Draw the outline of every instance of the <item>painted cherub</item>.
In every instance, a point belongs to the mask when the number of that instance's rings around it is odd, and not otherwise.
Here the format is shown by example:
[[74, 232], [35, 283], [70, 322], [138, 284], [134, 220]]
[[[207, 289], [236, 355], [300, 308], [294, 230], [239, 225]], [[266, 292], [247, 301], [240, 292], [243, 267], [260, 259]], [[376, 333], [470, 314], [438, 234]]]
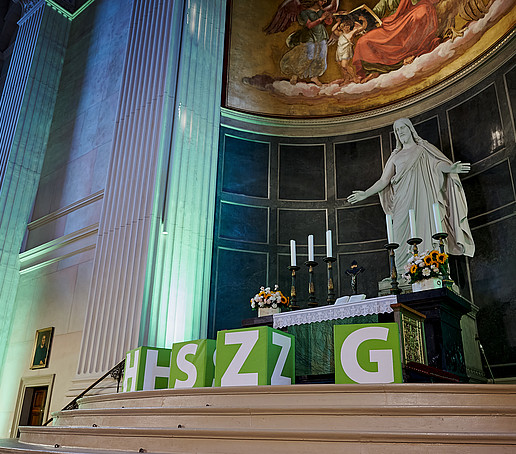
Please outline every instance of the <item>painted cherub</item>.
[[337, 39], [336, 60], [339, 64], [342, 75], [342, 83], [348, 83], [352, 81], [358, 83], [359, 79], [356, 74], [352, 63], [354, 44], [354, 38], [367, 27], [367, 21], [363, 16], [359, 16], [359, 21], [354, 21], [348, 16], [344, 16], [343, 18], [339, 19], [332, 29], [332, 33]]

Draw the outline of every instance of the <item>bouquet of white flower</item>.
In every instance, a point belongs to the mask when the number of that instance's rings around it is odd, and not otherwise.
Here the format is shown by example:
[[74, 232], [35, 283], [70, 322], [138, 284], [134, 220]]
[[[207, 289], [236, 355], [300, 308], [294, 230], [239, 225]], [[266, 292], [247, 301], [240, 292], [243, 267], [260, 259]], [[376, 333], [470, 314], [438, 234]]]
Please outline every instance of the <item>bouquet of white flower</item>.
[[279, 285], [275, 285], [273, 292], [270, 287], [261, 287], [259, 293], [257, 294], [250, 300], [252, 309], [262, 308], [269, 307], [273, 308], [284, 307], [289, 307], [289, 298], [285, 297], [279, 289]]

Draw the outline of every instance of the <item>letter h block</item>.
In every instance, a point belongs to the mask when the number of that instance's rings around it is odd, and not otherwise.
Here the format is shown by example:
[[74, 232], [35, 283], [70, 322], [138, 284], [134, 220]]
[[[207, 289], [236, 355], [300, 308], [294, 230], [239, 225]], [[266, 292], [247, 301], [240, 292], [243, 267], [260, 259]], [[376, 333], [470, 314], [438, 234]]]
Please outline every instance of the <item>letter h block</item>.
[[215, 386], [289, 385], [295, 382], [295, 353], [294, 336], [266, 326], [217, 332], [217, 347], [215, 373]]
[[170, 368], [171, 349], [148, 347], [143, 346], [127, 352], [126, 357], [122, 387], [122, 392], [127, 392], [145, 390], [163, 389], [168, 388]]
[[212, 339], [202, 339], [186, 342], [176, 343], [172, 345], [172, 359], [170, 373], [170, 388], [212, 387], [214, 376], [214, 357], [216, 341]]

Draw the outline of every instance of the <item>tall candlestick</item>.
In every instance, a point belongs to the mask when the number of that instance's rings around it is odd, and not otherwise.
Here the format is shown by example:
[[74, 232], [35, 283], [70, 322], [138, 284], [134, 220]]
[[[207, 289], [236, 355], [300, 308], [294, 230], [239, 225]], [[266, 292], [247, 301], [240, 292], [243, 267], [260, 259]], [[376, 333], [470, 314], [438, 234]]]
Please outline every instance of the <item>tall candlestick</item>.
[[291, 262], [291, 266], [293, 267], [297, 266], [296, 261], [296, 244], [295, 240], [290, 240], [290, 248]]
[[314, 261], [314, 242], [313, 235], [309, 235], [308, 238], [308, 260], [310, 261]]
[[434, 203], [432, 206], [434, 218], [434, 222], [436, 231], [436, 233], [442, 233], [443, 231], [441, 221], [441, 217], [440, 212], [439, 203]]
[[416, 226], [415, 215], [415, 210], [413, 209], [409, 209], [409, 218], [410, 232], [411, 238], [417, 238]]
[[393, 235], [392, 216], [386, 213], [387, 238], [388, 245], [394, 243]]
[[327, 257], [332, 257], [332, 234], [331, 230], [328, 230], [326, 233], [326, 249]]

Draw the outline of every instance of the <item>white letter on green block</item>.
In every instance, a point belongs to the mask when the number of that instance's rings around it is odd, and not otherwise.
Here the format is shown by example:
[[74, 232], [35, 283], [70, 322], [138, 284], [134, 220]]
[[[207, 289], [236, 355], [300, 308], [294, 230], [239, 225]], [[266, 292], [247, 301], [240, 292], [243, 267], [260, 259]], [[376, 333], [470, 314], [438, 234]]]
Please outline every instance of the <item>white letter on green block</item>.
[[241, 346], [236, 353], [221, 379], [221, 386], [258, 385], [258, 373], [239, 373], [242, 367], [259, 338], [259, 330], [247, 331], [229, 332], [225, 333], [224, 340], [224, 345], [241, 344]]
[[[170, 372], [170, 366], [158, 366], [158, 350], [154, 350], [148, 349], [146, 352], [145, 370], [144, 375], [143, 386], [142, 390], [152, 390], [157, 389], [156, 382], [156, 378], [161, 378], [165, 379], [168, 383]], [[168, 354], [170, 358], [170, 350]]]
[[272, 332], [272, 344], [282, 347], [271, 377], [271, 385], [290, 385], [292, 381], [291, 377], [288, 377], [281, 375], [285, 366], [287, 359], [291, 346], [291, 338], [287, 336], [282, 335], [276, 332]]
[[183, 380], [176, 378], [173, 387], [176, 388], [189, 388], [194, 387], [195, 383], [197, 379], [197, 369], [194, 364], [186, 359], [186, 355], [195, 355], [197, 351], [198, 345], [191, 343], [183, 346], [179, 351], [177, 355], [177, 366], [179, 370], [186, 374], [187, 378]]
[[[127, 392], [136, 391], [138, 371], [139, 357], [139, 350], [134, 350], [126, 353], [126, 359], [125, 363], [124, 376], [122, 387], [122, 392]], [[131, 359], [133, 360], [131, 366]]]

